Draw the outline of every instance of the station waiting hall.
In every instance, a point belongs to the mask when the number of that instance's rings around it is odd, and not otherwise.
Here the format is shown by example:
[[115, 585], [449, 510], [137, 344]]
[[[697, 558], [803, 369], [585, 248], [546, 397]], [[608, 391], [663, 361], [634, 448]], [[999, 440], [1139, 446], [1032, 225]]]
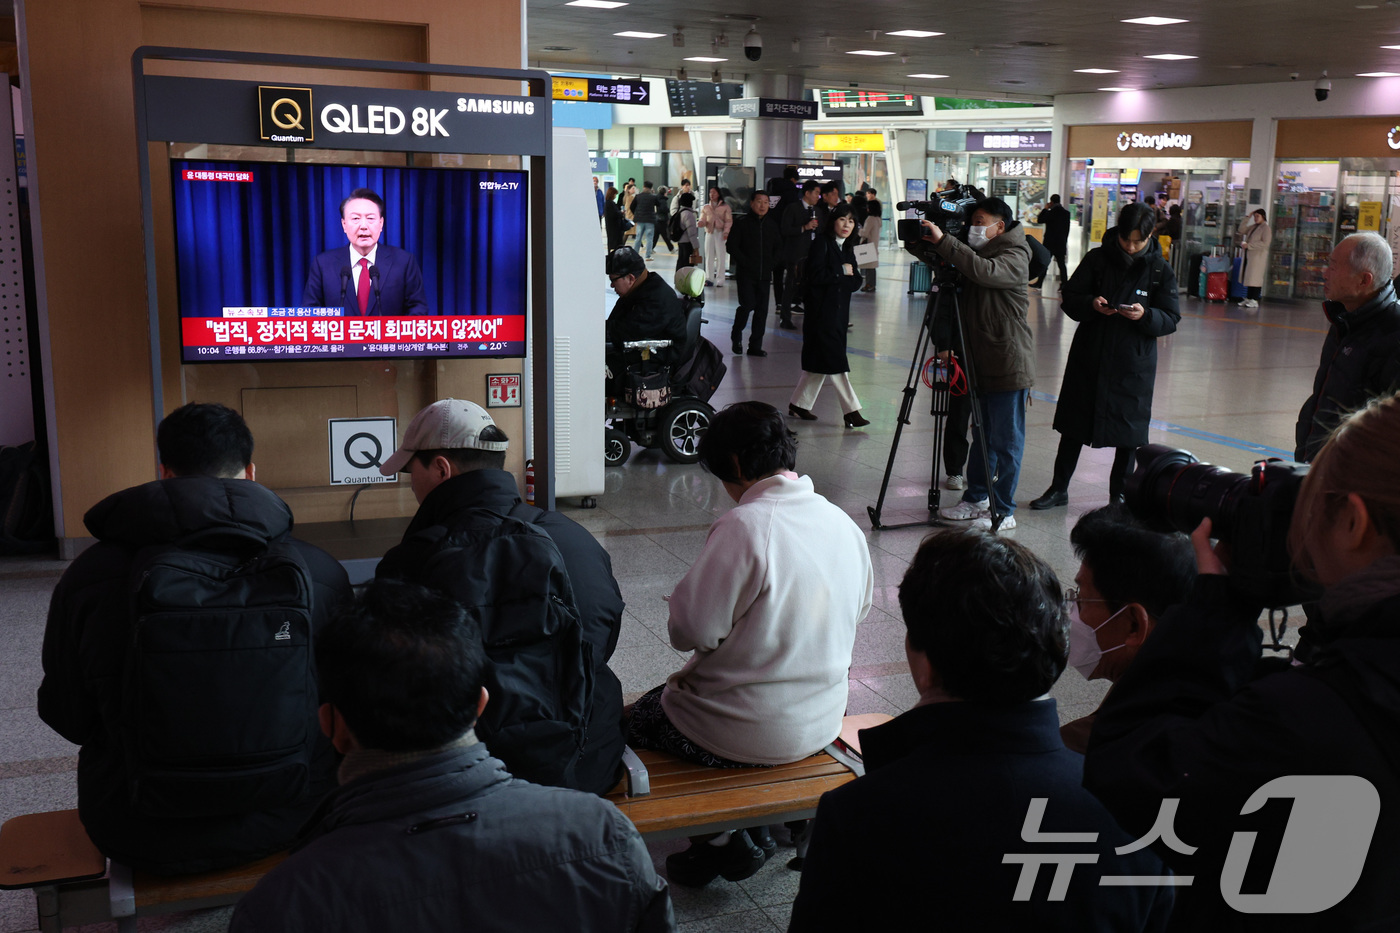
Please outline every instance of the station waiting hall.
[[[340, 2], [0, 0], [13, 156], [0, 154], [0, 318], [5, 348], [0, 449], [0, 933], [437, 927], [441, 915], [493, 929], [781, 930], [913, 928], [916, 916], [1014, 929], [1250, 929], [1268, 912], [1312, 930], [1387, 928], [1400, 913], [1387, 884], [1400, 804], [1390, 645], [1400, 502], [1389, 493], [1400, 375], [1400, 19], [1388, 4], [1350, 6], [1324, 21], [1288, 0], [1241, 41], [1237, 2], [1143, 16], [1110, 3], [934, 10], [542, 0]], [[294, 828], [256, 842], [270, 812]]]

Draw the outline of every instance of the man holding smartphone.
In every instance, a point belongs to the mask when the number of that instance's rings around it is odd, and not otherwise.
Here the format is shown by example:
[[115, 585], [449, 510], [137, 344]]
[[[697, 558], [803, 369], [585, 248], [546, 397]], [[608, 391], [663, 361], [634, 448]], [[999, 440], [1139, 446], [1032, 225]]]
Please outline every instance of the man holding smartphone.
[[1133, 203], [1120, 210], [1117, 226], [1107, 231], [1101, 246], [1089, 252], [1062, 290], [1062, 311], [1078, 323], [1069, 354], [1053, 425], [1061, 435], [1051, 486], [1029, 506], [1038, 511], [1068, 504], [1068, 487], [1083, 446], [1117, 448], [1108, 487], [1111, 502], [1121, 501], [1135, 448], [1146, 443], [1155, 378], [1157, 338], [1174, 332], [1179, 321], [1176, 279], [1152, 234], [1156, 213], [1147, 204]]
[[963, 498], [955, 506], [938, 511], [942, 519], [991, 529], [990, 496], [995, 495], [1001, 531], [1016, 527], [1014, 498], [1025, 439], [1025, 413], [1028, 390], [1034, 385], [1033, 334], [1027, 321], [1030, 251], [1024, 231], [1004, 200], [990, 197], [974, 204], [966, 243], [945, 233], [933, 223], [923, 220], [924, 239], [905, 244], [908, 251], [925, 262], [948, 262], [965, 277], [959, 300], [967, 353], [971, 361], [990, 463], [985, 461], [981, 444], [974, 437]]

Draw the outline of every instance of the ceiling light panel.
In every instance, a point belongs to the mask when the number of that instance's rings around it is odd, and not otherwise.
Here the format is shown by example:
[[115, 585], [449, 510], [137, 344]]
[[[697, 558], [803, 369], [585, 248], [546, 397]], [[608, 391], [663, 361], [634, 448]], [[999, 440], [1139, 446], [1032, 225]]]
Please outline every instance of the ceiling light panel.
[[1087, 68], [1083, 69], [1075, 69], [1075, 73], [1094, 74], [1106, 74], [1121, 73], [1117, 70], [1094, 68]]
[[891, 51], [865, 50], [854, 50], [847, 52], [847, 54], [878, 57], [894, 55], [895, 53]]
[[1158, 26], [1185, 23], [1189, 21], [1185, 19], [1152, 16], [1121, 20], [1121, 22], [1135, 24]]
[[944, 33], [940, 32], [916, 30], [902, 30], [885, 33], [889, 36], [894, 36], [916, 38], [921, 38], [934, 37], [944, 35]]
[[729, 60], [726, 58], [699, 56], [686, 58], [683, 60], [687, 61], [713, 63], [724, 62]]
[[1370, 73], [1358, 73], [1357, 77], [1387, 78], [1390, 77], [1400, 77], [1400, 73], [1388, 72], [1372, 72]]
[[624, 31], [612, 34], [615, 36], [630, 38], [647, 39], [662, 38], [667, 34], [635, 31]]
[[907, 77], [919, 79], [923, 79], [932, 80], [948, 78], [950, 76], [946, 75], [925, 73], [920, 73], [916, 74], [909, 74]]
[[1144, 56], [1143, 58], [1166, 61], [1178, 61], [1196, 59], [1198, 56], [1175, 53], [1162, 53]]
[[620, 0], [570, 0], [565, 5], [589, 8], [604, 9], [614, 9], [628, 5], [628, 2], [620, 2]]

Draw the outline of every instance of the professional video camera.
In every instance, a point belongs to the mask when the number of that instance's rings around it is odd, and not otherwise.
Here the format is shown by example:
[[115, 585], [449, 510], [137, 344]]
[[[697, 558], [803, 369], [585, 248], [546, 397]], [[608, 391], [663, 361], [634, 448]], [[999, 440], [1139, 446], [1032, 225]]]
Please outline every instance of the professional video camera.
[[1206, 516], [1212, 520], [1212, 536], [1230, 545], [1230, 584], [1239, 593], [1273, 609], [1318, 599], [1320, 588], [1301, 578], [1295, 571], [1287, 549], [1288, 532], [1298, 492], [1309, 466], [1277, 459], [1258, 461], [1248, 476], [1201, 462], [1187, 451], [1154, 444], [1141, 447], [1136, 451], [1137, 468], [1126, 482], [1125, 498], [1128, 508], [1149, 527], [1162, 532], [1180, 531], [1190, 534]]
[[[976, 203], [982, 199], [982, 191], [970, 185], [962, 185], [935, 193], [935, 199], [922, 201], [902, 201], [895, 204], [898, 211], [914, 210], [939, 227], [944, 233], [965, 241], [973, 209]], [[907, 218], [898, 220], [897, 232], [900, 239], [906, 242], [920, 240], [923, 236], [921, 219]]]

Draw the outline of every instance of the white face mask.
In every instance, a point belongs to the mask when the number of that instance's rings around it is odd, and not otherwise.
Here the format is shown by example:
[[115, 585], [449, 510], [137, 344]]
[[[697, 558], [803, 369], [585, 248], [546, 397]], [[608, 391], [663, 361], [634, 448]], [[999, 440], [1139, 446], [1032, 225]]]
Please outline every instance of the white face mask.
[[1092, 628], [1080, 618], [1077, 603], [1071, 602], [1069, 608], [1071, 622], [1069, 634], [1070, 645], [1068, 663], [1072, 666], [1088, 681], [1099, 664], [1103, 655], [1124, 647], [1120, 644], [1106, 650], [1100, 649], [1095, 633], [1111, 621], [1127, 607], [1116, 612], [1098, 626]]
[[987, 236], [987, 232], [993, 224], [989, 226], [970, 226], [968, 236], [968, 244], [975, 250], [980, 250], [988, 243], [990, 238]]

